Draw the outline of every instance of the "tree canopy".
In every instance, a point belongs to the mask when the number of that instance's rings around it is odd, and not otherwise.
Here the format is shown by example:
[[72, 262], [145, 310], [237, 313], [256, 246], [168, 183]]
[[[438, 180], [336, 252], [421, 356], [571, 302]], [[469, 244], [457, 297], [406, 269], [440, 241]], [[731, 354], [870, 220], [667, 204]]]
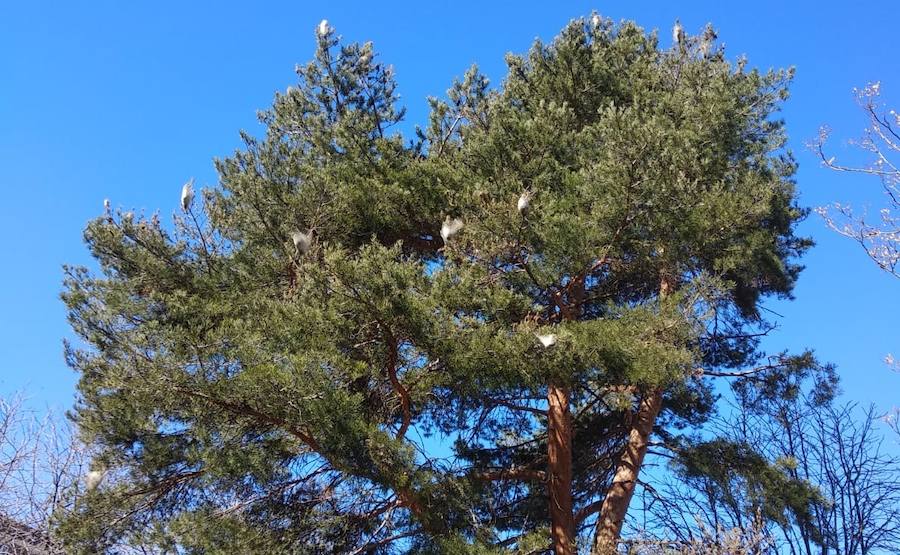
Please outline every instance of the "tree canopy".
[[[504, 551], [606, 549], [619, 535], [651, 432], [670, 443], [716, 410], [712, 378], [764, 375], [774, 391], [794, 374], [818, 369], [812, 357], [783, 355], [762, 366], [757, 338], [768, 327], [758, 307], [767, 296], [789, 297], [809, 240], [793, 233], [806, 211], [796, 205], [793, 162], [777, 112], [792, 71], [759, 72], [728, 60], [709, 29], [668, 48], [635, 24], [596, 17], [573, 20], [549, 45], [537, 41], [526, 55], [508, 55], [508, 76], [495, 88], [473, 67], [441, 99], [432, 97], [429, 122], [404, 138], [393, 70], [378, 58], [371, 44], [344, 44], [326, 22], [317, 31], [315, 60], [297, 68], [298, 79], [260, 116], [268, 130], [263, 138], [242, 135], [246, 146], [216, 164], [220, 178], [169, 225], [119, 210], [89, 222], [84, 238], [100, 269], [68, 267], [63, 297], [80, 344], [67, 346], [67, 362], [81, 374], [75, 420], [98, 453], [94, 466], [110, 478], [79, 497], [74, 510], [59, 517], [58, 530], [74, 551], [101, 552], [123, 536], [163, 552], [209, 553], [492, 553]], [[733, 453], [732, 460], [762, 468], [771, 483], [801, 485], [789, 475], [731, 444], [694, 445], [694, 470], [702, 472], [701, 453]], [[781, 509], [802, 514], [815, 495], [799, 496]]]

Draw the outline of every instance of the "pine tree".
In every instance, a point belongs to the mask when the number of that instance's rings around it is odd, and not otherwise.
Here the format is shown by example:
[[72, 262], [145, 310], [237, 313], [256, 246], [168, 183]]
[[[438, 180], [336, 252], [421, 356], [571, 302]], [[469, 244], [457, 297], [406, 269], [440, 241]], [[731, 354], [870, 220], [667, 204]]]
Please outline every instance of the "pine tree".
[[[84, 235], [101, 271], [68, 267], [64, 295], [70, 320], [84, 345], [67, 347], [67, 362], [80, 373], [80, 400], [73, 414], [110, 478], [79, 497], [75, 510], [60, 516], [57, 530], [73, 551], [100, 552], [121, 536], [162, 551], [198, 553], [482, 553], [549, 548], [558, 554], [574, 553], [578, 544], [602, 554], [617, 542], [652, 432], [671, 438], [679, 429], [702, 421], [715, 407], [709, 377], [747, 371], [758, 359], [759, 301], [769, 295], [789, 296], [808, 240], [793, 235], [794, 224], [806, 213], [795, 204], [793, 159], [784, 150], [783, 124], [774, 117], [791, 73], [735, 70], [720, 51], [702, 53], [696, 36], [669, 50], [633, 23], [574, 19], [550, 45], [537, 42], [526, 56], [508, 56], [508, 78], [495, 90], [475, 67], [454, 83], [445, 100], [431, 99], [431, 121], [409, 142], [395, 129], [402, 120], [392, 69], [377, 59], [370, 43], [343, 45], [327, 22], [317, 30], [316, 60], [297, 69], [298, 79], [262, 116], [268, 132], [261, 140], [243, 134], [246, 147], [217, 163], [220, 181], [187, 204], [174, 229], [122, 212], [91, 221]], [[596, 521], [596, 540], [580, 539]]]

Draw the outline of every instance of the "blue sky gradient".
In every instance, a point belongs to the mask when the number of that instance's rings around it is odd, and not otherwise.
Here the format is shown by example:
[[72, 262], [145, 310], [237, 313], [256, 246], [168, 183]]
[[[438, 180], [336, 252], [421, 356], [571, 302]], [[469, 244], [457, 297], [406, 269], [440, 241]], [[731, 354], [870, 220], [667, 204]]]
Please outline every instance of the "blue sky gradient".
[[[24, 389], [35, 406], [67, 407], [72, 403], [76, 377], [63, 363], [61, 340], [70, 335], [60, 297], [63, 263], [91, 264], [80, 237], [87, 220], [100, 214], [105, 196], [117, 207], [168, 217], [177, 208], [181, 184], [193, 175], [202, 187], [217, 183], [211, 159], [225, 156], [240, 146], [239, 129], [262, 135], [255, 113], [271, 104], [274, 93], [295, 82], [293, 66], [311, 59], [315, 47], [314, 28], [326, 17], [347, 42], [373, 40], [382, 61], [393, 64], [408, 114], [404, 134], [427, 119], [426, 95], [443, 95], [453, 79], [476, 62], [496, 85], [504, 79], [503, 53], [526, 51], [536, 36], [549, 41], [570, 19], [596, 11], [615, 20], [633, 19], [647, 29], [659, 28], [662, 45], [669, 45], [671, 24], [678, 16], [689, 32], [699, 32], [708, 20], [714, 24], [730, 58], [745, 53], [752, 68], [797, 66], [797, 77], [783, 114], [800, 167], [797, 179], [803, 205], [812, 207], [835, 201], [877, 207], [883, 200], [876, 179], [830, 173], [803, 145], [826, 122], [836, 130], [832, 146], [839, 160], [855, 157], [857, 151], [845, 141], [859, 135], [866, 123], [850, 90], [880, 79], [885, 101], [900, 109], [900, 59], [896, 47], [896, 26], [900, 19], [900, 1], [878, 0], [863, 4], [830, 1], [766, 2], [469, 2], [168, 2], [7, 2], [0, 6], [0, 228], [4, 263], [0, 278], [0, 396]], [[822, 360], [837, 363], [846, 398], [887, 408], [900, 403], [900, 375], [891, 373], [881, 361], [888, 352], [900, 352], [896, 323], [900, 308], [900, 281], [878, 270], [855, 244], [828, 231], [814, 214], [800, 228], [819, 243], [804, 259], [806, 266], [791, 302], [770, 302], [766, 306], [784, 316], [766, 344], [772, 351], [814, 349]]]

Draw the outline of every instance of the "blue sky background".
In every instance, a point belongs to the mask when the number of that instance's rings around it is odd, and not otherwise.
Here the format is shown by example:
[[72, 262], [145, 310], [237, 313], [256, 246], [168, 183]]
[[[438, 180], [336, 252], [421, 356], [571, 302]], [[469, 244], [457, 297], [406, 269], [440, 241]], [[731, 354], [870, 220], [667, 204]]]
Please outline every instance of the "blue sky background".
[[[690, 32], [699, 32], [708, 20], [716, 26], [730, 58], [745, 53], [753, 67], [797, 66], [797, 77], [783, 114], [800, 167], [797, 177], [803, 205], [815, 206], [837, 201], [876, 206], [883, 201], [877, 180], [830, 173], [803, 146], [824, 122], [835, 128], [834, 152], [840, 160], [856, 153], [845, 141], [858, 135], [866, 124], [850, 90], [880, 79], [885, 100], [900, 109], [900, 61], [896, 41], [900, 1], [879, 0], [861, 4], [834, 1], [678, 2], [595, 2], [255, 2], [5, 2], [0, 5], [0, 230], [3, 256], [0, 290], [0, 396], [25, 389], [35, 406], [69, 407], [73, 399], [76, 376], [63, 363], [61, 340], [70, 335], [60, 297], [63, 263], [90, 264], [80, 235], [87, 220], [100, 214], [105, 196], [117, 207], [170, 215], [177, 207], [181, 184], [192, 175], [204, 186], [217, 182], [211, 160], [240, 146], [238, 129], [261, 135], [255, 114], [296, 79], [292, 67], [313, 57], [314, 27], [326, 17], [347, 42], [373, 40], [382, 60], [393, 64], [408, 113], [406, 130], [426, 121], [426, 95], [443, 95], [452, 79], [476, 61], [495, 84], [504, 77], [503, 53], [525, 51], [536, 36], [549, 41], [571, 18], [597, 11], [614, 19], [633, 19], [648, 29], [661, 28], [662, 45], [669, 45], [671, 24], [678, 16]], [[794, 302], [771, 302], [768, 306], [785, 317], [766, 343], [771, 350], [814, 348], [822, 360], [837, 363], [847, 398], [888, 408], [900, 402], [900, 378], [881, 363], [886, 352], [900, 352], [896, 323], [900, 308], [900, 281], [878, 270], [855, 244], [828, 231], [819, 217], [812, 216], [800, 229], [819, 243], [807, 257]]]

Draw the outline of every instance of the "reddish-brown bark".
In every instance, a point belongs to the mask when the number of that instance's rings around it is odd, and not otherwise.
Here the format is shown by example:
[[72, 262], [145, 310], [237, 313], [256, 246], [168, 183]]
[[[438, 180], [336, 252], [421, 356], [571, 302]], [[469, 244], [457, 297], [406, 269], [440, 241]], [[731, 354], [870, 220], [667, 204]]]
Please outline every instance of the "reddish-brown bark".
[[[649, 445], [649, 439], [662, 405], [663, 391], [660, 387], [647, 393], [641, 400], [633, 419], [626, 446], [618, 465], [611, 485], [602, 503], [596, 526], [592, 555], [608, 555], [616, 552], [622, 528], [630, 503], [635, 491], [641, 467]], [[664, 299], [671, 293], [675, 286], [674, 276], [664, 271], [661, 276], [659, 298]]]
[[564, 387], [552, 384], [548, 388], [548, 484], [549, 510], [551, 521], [551, 531], [553, 550], [556, 555], [575, 555], [575, 527], [571, 487], [572, 483], [572, 437], [568, 390]]
[[599, 518], [597, 522], [593, 555], [607, 555], [615, 552], [625, 517], [636, 486], [639, 474], [649, 443], [649, 438], [662, 404], [662, 390], [658, 389], [651, 392], [642, 400], [636, 413], [627, 444], [619, 463], [611, 485], [602, 504]]

